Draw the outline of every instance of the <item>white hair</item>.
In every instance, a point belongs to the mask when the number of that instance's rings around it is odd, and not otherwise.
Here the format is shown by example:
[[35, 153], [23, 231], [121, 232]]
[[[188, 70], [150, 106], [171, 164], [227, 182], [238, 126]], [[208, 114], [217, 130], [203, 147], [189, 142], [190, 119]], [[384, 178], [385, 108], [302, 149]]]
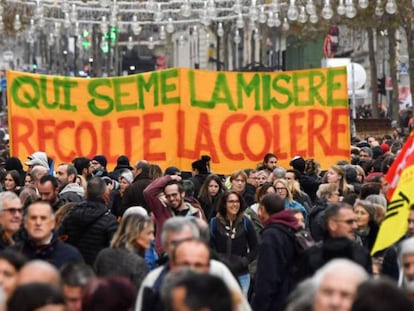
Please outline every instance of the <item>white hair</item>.
[[127, 208], [123, 215], [123, 219], [124, 218], [129, 215], [134, 214], [138, 214], [144, 216], [148, 216], [148, 212], [147, 211], [144, 207], [140, 206], [132, 206], [128, 208]]
[[359, 277], [361, 282], [367, 280], [369, 276], [367, 272], [359, 265], [347, 259], [342, 258], [338, 258], [332, 260], [327, 263], [317, 271], [313, 277], [316, 287], [319, 288], [324, 277], [329, 274], [337, 272], [341, 272], [346, 271]]

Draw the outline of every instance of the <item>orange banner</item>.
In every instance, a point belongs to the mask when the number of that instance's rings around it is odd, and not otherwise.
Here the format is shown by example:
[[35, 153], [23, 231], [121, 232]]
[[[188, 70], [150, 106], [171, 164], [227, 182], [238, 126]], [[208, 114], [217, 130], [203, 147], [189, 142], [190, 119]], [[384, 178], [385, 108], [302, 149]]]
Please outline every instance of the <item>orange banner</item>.
[[263, 73], [219, 72], [185, 69], [170, 69], [122, 77], [88, 79], [56, 76], [40, 75], [11, 71], [7, 71], [7, 76], [11, 154], [25, 160], [28, 155], [36, 151], [45, 151], [56, 163], [67, 162], [78, 156], [92, 157], [97, 154], [106, 154], [110, 168], [115, 165], [118, 155], [126, 154], [133, 162], [140, 159], [159, 164], [163, 168], [174, 164], [184, 170], [191, 170], [191, 163], [205, 153], [211, 156], [211, 169], [217, 173], [229, 173], [236, 169], [253, 168], [269, 151], [277, 154], [280, 164], [287, 167], [290, 159], [297, 155], [316, 158], [324, 169], [340, 160], [349, 159], [350, 138], [346, 67], [285, 72]]

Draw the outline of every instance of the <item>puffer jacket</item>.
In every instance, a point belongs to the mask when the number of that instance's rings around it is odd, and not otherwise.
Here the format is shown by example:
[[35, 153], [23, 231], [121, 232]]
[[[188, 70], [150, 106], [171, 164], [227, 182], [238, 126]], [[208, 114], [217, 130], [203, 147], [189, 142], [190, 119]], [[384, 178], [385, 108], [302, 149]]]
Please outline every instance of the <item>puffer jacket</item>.
[[117, 229], [118, 223], [115, 216], [107, 209], [103, 201], [90, 201], [86, 200], [81, 202], [70, 210], [68, 214], [64, 219], [58, 230], [59, 237], [63, 240], [77, 248], [83, 256], [86, 263], [92, 266], [99, 251], [109, 246], [111, 240], [113, 235]]

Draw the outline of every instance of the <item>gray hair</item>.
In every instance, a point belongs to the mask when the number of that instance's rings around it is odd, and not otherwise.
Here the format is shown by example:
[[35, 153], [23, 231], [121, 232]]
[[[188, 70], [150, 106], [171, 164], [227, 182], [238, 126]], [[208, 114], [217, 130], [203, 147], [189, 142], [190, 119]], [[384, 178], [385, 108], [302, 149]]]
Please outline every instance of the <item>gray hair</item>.
[[3, 210], [4, 200], [14, 200], [19, 199], [20, 201], [19, 195], [18, 197], [16, 193], [9, 191], [5, 191], [7, 192], [0, 192], [0, 211], [2, 211]]
[[48, 174], [48, 170], [46, 167], [39, 165], [35, 165], [30, 172], [30, 176], [32, 177], [33, 182], [39, 181], [41, 177]]
[[301, 282], [292, 292], [288, 297], [286, 311], [312, 310], [313, 303], [316, 292], [316, 286], [314, 278], [308, 278]]
[[373, 157], [373, 150], [369, 147], [363, 147], [359, 150], [362, 151], [363, 151], [367, 153], [369, 157]]
[[316, 193], [316, 196], [320, 199], [325, 200], [325, 201], [336, 192], [338, 192], [338, 187], [336, 184], [330, 183], [324, 183], [320, 184]]
[[45, 201], [39, 200], [41, 201], [37, 201], [30, 203], [27, 207], [25, 211], [24, 218], [25, 219], [27, 219], [29, 212], [32, 206], [37, 205], [44, 205], [49, 207], [50, 209], [50, 215], [51, 219], [55, 219], [55, 213], [52, 206], [49, 201]]
[[347, 259], [342, 258], [338, 258], [330, 261], [317, 271], [313, 277], [316, 287], [316, 289], [319, 288], [323, 279], [326, 275], [340, 271], [348, 270], [350, 274], [356, 275], [359, 277], [361, 282], [366, 281], [369, 277], [368, 273], [359, 265]]
[[410, 237], [401, 242], [399, 250], [399, 262], [402, 263], [402, 259], [404, 255], [413, 254], [414, 254], [414, 237]]
[[388, 204], [386, 199], [383, 195], [377, 194], [371, 194], [366, 197], [365, 200], [372, 202], [370, 203], [378, 204], [382, 206], [386, 209]]
[[277, 179], [284, 179], [286, 174], [286, 169], [283, 167], [279, 166], [275, 168], [272, 173], [273, 173], [274, 178]]
[[175, 233], [179, 233], [183, 231], [186, 227], [190, 228], [190, 229], [192, 233], [192, 238], [197, 239], [201, 238], [200, 237], [199, 229], [197, 227], [190, 219], [183, 217], [178, 217], [180, 216], [176, 217], [173, 217], [168, 219], [164, 224], [162, 229], [161, 238], [161, 242], [164, 249], [167, 247], [168, 234], [172, 232]]
[[147, 211], [144, 207], [140, 206], [131, 206], [126, 209], [123, 215], [123, 217], [125, 217], [132, 214], [138, 214], [144, 216], [148, 216], [148, 212]]

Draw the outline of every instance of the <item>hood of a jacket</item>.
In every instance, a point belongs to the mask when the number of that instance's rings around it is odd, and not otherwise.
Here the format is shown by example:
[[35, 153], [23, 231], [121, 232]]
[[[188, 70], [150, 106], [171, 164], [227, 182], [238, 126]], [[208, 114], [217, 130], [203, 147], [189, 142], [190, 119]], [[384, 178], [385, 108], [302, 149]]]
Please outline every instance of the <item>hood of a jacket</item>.
[[69, 183], [60, 191], [60, 195], [61, 194], [69, 192], [74, 192], [78, 194], [79, 196], [84, 197], [84, 188], [83, 188], [76, 183]]
[[286, 209], [279, 212], [272, 214], [269, 218], [264, 224], [265, 227], [270, 225], [272, 224], [279, 223], [287, 226], [295, 230], [297, 230], [301, 227], [298, 223], [291, 210]]

